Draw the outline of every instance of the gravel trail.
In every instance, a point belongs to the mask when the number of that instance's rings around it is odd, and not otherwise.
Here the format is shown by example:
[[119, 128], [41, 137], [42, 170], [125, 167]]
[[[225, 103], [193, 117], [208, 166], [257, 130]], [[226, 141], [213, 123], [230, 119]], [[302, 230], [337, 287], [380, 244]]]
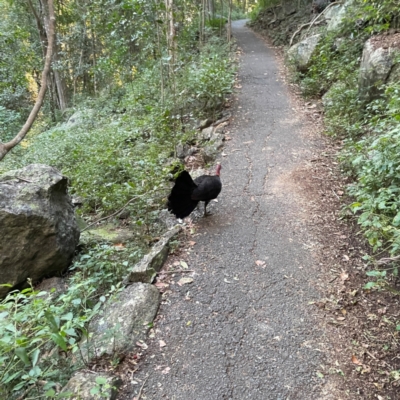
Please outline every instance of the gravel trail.
[[[224, 151], [226, 155], [221, 157], [223, 189], [218, 202], [210, 204], [212, 216], [196, 221], [195, 244], [187, 259], [194, 281], [191, 285], [171, 285], [171, 292], [161, 306], [155, 328], [155, 336], [135, 378], [139, 383], [135, 394], [147, 377], [140, 399], [201, 400], [268, 400], [321, 399], [316, 371], [323, 360], [323, 352], [317, 349], [323, 335], [313, 309], [308, 303], [318, 297], [314, 284], [319, 275], [311, 250], [313, 240], [310, 232], [305, 201], [297, 186], [295, 170], [311, 157], [316, 145], [306, 134], [308, 122], [293, 109], [288, 89], [280, 76], [274, 52], [240, 20], [233, 23], [233, 33], [242, 51], [240, 58], [239, 82], [242, 87], [238, 90], [232, 111], [233, 119]], [[166, 347], [159, 348], [159, 340], [165, 341]], [[178, 281], [181, 275], [172, 279]]]

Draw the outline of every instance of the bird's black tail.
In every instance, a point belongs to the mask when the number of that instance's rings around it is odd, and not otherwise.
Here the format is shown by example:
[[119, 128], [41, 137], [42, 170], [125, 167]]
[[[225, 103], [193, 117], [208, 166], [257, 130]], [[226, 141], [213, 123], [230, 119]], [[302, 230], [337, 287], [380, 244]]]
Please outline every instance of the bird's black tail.
[[178, 177], [172, 190], [168, 198], [168, 210], [172, 212], [177, 218], [184, 218], [190, 214], [196, 207], [198, 203], [198, 200], [193, 200], [191, 197], [193, 191], [197, 186], [192, 179], [187, 171], [183, 171]]

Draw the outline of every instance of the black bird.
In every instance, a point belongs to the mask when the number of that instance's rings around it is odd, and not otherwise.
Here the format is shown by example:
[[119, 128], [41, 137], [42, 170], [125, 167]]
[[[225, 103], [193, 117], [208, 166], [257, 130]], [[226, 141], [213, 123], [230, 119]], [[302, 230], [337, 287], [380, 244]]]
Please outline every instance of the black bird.
[[172, 212], [176, 217], [182, 219], [189, 215], [196, 207], [199, 201], [205, 201], [204, 212], [204, 216], [207, 216], [206, 208], [208, 203], [217, 197], [221, 191], [222, 187], [220, 176], [221, 165], [217, 164], [215, 176], [203, 175], [193, 180], [187, 171], [183, 171], [176, 180], [168, 199], [168, 210]]

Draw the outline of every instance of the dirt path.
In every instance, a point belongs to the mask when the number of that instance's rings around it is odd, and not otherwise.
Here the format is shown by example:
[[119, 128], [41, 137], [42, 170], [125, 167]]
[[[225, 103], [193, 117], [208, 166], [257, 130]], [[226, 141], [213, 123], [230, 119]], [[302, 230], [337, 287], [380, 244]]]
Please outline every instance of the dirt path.
[[[316, 372], [324, 357], [318, 345], [324, 337], [309, 302], [317, 298], [315, 285], [319, 271], [311, 250], [314, 244], [305, 207], [307, 201], [299, 189], [295, 171], [311, 157], [317, 144], [304, 133], [308, 130], [307, 121], [293, 110], [287, 87], [281, 78], [273, 51], [240, 21], [233, 24], [234, 34], [241, 49], [239, 79], [241, 87], [234, 105], [230, 136], [221, 159], [223, 188], [218, 204], [210, 206], [213, 216], [199, 220], [192, 240], [196, 243], [185, 259], [193, 273], [194, 283], [180, 286], [175, 283], [183, 276], [177, 275], [171, 280], [170, 291], [161, 306], [147, 354], [134, 378], [137, 382], [132, 398], [145, 380], [140, 399], [202, 400], [243, 399], [261, 400], [296, 399], [321, 399], [321, 390]], [[160, 348], [160, 340], [166, 343]]]

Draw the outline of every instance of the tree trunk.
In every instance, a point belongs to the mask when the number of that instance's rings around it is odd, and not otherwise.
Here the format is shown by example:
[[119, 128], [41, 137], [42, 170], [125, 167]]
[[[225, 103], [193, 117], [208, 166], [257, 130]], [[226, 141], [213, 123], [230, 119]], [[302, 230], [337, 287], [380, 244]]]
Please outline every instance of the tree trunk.
[[6, 143], [0, 143], [0, 160], [2, 160], [9, 151], [24, 139], [24, 138], [32, 126], [43, 103], [47, 87], [47, 82], [50, 69], [54, 45], [55, 31], [55, 18], [53, 0], [48, 0], [49, 24], [48, 36], [47, 37], [48, 42], [44, 67], [42, 73], [40, 90], [35, 104], [26, 122], [18, 134], [10, 141]]
[[231, 41], [231, 30], [232, 32], [231, 24], [232, 6], [232, 0], [229, 0], [228, 20], [227, 27], [227, 40], [229, 44]]
[[[46, 12], [46, 8], [41, 1], [39, 3], [41, 8], [40, 13], [42, 14], [44, 23], [42, 21], [39, 15], [33, 5], [31, 0], [28, 1], [29, 6], [35, 18], [40, 39], [42, 46], [43, 55], [45, 58], [49, 32], [49, 15], [47, 10]], [[65, 82], [61, 75], [60, 71], [56, 70], [53, 70], [57, 91], [57, 105], [60, 110], [63, 111], [67, 108], [67, 104], [66, 87]], [[57, 40], [55, 36], [54, 41], [53, 57], [53, 61], [57, 66], [58, 62], [58, 49]]]
[[[59, 109], [63, 112], [67, 107], [67, 100], [65, 80], [64, 80], [60, 71], [56, 69], [53, 69], [53, 72], [55, 80], [57, 91], [57, 95], [58, 105]], [[57, 66], [59, 61], [58, 54], [58, 47], [59, 47], [55, 42], [54, 47], [55, 47], [53, 51], [53, 61]], [[55, 37], [55, 41], [56, 43], [56, 39]]]
[[173, 0], [165, 0], [166, 13], [167, 25], [167, 43], [170, 60], [170, 66], [169, 70], [170, 76], [173, 72], [175, 63], [176, 55], [176, 50], [175, 31], [173, 11]]

